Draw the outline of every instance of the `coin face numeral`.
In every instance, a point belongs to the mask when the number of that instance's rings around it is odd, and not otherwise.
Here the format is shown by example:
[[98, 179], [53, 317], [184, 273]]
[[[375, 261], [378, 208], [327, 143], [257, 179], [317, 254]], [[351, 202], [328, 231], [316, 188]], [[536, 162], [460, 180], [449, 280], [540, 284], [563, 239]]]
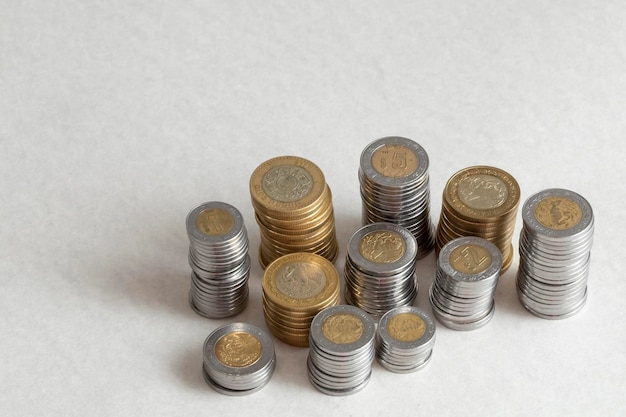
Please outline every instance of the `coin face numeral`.
[[487, 269], [491, 265], [492, 261], [491, 256], [487, 250], [479, 246], [472, 244], [465, 244], [467, 245], [462, 245], [453, 250], [450, 255], [450, 262], [453, 268], [462, 273], [475, 274], [479, 273]]
[[487, 261], [488, 257], [483, 255], [482, 257], [475, 249], [468, 247], [462, 248], [461, 254], [464, 258], [464, 263], [465, 267], [471, 271], [476, 271], [474, 270], [482, 269], [483, 264]]

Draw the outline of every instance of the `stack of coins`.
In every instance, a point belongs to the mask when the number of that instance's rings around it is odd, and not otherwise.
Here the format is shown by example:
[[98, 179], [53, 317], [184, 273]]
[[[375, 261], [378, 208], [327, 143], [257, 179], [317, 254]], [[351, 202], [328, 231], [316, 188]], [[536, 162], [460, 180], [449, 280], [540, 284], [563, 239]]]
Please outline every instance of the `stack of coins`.
[[375, 353], [374, 339], [375, 335], [375, 322], [367, 313], [356, 307], [345, 305], [339, 305], [322, 310], [314, 319], [311, 326], [310, 341], [310, 350], [307, 363], [309, 379], [313, 386], [325, 394], [338, 396], [351, 394], [357, 392], [366, 386], [369, 381]]
[[416, 371], [422, 368], [430, 361], [435, 340], [435, 333], [436, 327], [432, 318], [418, 308], [410, 306], [404, 306], [388, 311], [380, 320], [376, 334], [377, 358], [381, 365], [392, 372], [401, 373], [407, 373]]
[[360, 186], [363, 208], [363, 224], [378, 222], [389, 222], [406, 227], [416, 238], [418, 245], [418, 259], [426, 255], [433, 249], [434, 243], [433, 227], [430, 218], [430, 198], [428, 169], [429, 161], [427, 153], [420, 145], [409, 139], [401, 137], [386, 137], [377, 140], [368, 145], [361, 154], [359, 174]]
[[502, 267], [502, 257], [500, 252], [494, 244], [481, 238], [473, 237], [463, 237], [452, 240], [443, 247], [439, 255], [435, 277], [429, 295], [434, 314], [438, 321], [447, 327], [456, 330], [472, 330], [482, 327], [490, 321], [495, 311], [494, 295]]
[[520, 254], [520, 263], [517, 278], [518, 297], [525, 308], [536, 316], [547, 319], [559, 319], [568, 317], [578, 312], [584, 306], [587, 296], [587, 285], [594, 228], [594, 219], [592, 209], [588, 201], [575, 192], [562, 189], [548, 189], [531, 196], [524, 204], [522, 213], [523, 223], [519, 244]]
[[436, 236], [436, 249], [438, 253], [447, 242], [462, 236], [476, 236], [490, 241], [495, 244], [502, 253], [503, 261], [502, 271], [506, 271], [512, 262], [514, 251], [511, 242], [514, 230], [516, 217], [520, 196], [519, 185], [511, 175], [500, 169], [486, 166], [476, 166], [461, 170], [451, 177], [444, 189], [442, 210]]
[[415, 275], [415, 268], [417, 245], [414, 237], [405, 227], [388, 223], [372, 223], [357, 230], [349, 241], [345, 266], [345, 297], [347, 303], [361, 308], [375, 317], [380, 317], [390, 309], [400, 306], [412, 304], [417, 294], [418, 287]]
[[245, 323], [233, 323], [221, 327], [212, 332], [205, 341], [203, 351], [203, 375], [206, 382], [218, 392], [228, 395], [246, 395], [257, 391], [268, 383], [275, 369], [275, 356], [274, 345], [270, 335], [258, 327]]
[[250, 184], [251, 197], [261, 235], [260, 263], [264, 267], [281, 256], [296, 252], [306, 252], [318, 254], [334, 262], [338, 252], [331, 192], [325, 181], [322, 171], [313, 163], [305, 159], [293, 156], [281, 156], [269, 160], [260, 165], [251, 175]]
[[223, 202], [208, 202], [197, 207], [188, 214], [186, 221], [186, 227], [190, 243], [189, 262], [192, 269], [189, 302], [194, 312], [209, 318], [222, 318], [234, 315], [244, 309], [248, 296], [248, 280], [250, 268], [250, 259], [248, 255], [248, 239], [242, 216], [236, 208]]
[[306, 253], [294, 253], [279, 258], [270, 264], [265, 271], [262, 284], [265, 322], [272, 333], [283, 342], [296, 346], [308, 346], [310, 325], [315, 315], [325, 308], [340, 303], [340, 285], [337, 271], [331, 262], [318, 255]]

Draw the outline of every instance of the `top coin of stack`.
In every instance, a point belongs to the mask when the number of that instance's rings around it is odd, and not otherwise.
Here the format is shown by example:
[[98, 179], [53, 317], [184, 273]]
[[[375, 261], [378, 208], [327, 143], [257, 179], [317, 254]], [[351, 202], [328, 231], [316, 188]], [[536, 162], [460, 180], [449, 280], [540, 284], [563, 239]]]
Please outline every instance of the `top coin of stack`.
[[260, 262], [263, 268], [279, 257], [290, 253], [301, 252], [315, 253], [334, 262], [338, 252], [331, 192], [325, 181], [322, 171], [313, 163], [303, 158], [292, 156], [281, 156], [269, 160], [259, 165], [250, 177], [250, 191], [256, 219], [261, 233]]
[[514, 251], [511, 243], [520, 196], [520, 189], [516, 180], [508, 173], [500, 169], [487, 166], [477, 166], [464, 169], [453, 175], [447, 183], [443, 193], [442, 210], [436, 234], [436, 250], [438, 254], [446, 243], [456, 238], [466, 236], [476, 236], [492, 242], [501, 251], [503, 261], [502, 272], [506, 270], [512, 262]]

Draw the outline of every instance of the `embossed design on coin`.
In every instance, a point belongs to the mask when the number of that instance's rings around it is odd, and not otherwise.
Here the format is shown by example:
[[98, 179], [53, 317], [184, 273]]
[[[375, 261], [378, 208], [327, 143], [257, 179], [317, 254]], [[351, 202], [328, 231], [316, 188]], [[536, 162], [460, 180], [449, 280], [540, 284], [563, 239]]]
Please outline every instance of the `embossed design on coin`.
[[363, 335], [364, 329], [364, 325], [360, 318], [351, 314], [336, 314], [327, 318], [322, 325], [322, 332], [325, 337], [332, 342], [338, 344], [347, 344], [352, 343], [359, 339]]
[[216, 358], [226, 366], [240, 368], [252, 365], [260, 359], [262, 352], [262, 346], [260, 341], [254, 336], [246, 332], [239, 331], [226, 334], [217, 341], [214, 349]]
[[276, 286], [280, 292], [292, 298], [298, 299], [302, 299], [316, 296], [323, 290], [326, 284], [326, 276], [323, 270], [317, 265], [311, 263], [301, 262], [293, 262], [285, 265], [276, 272]]
[[371, 163], [375, 170], [386, 177], [396, 178], [408, 176], [416, 171], [419, 165], [419, 161], [415, 153], [410, 149], [402, 145], [392, 144], [387, 144], [382, 146], [373, 153], [371, 159]]
[[426, 331], [426, 324], [422, 318], [414, 314], [408, 313], [401, 313], [390, 319], [387, 328], [389, 335], [393, 337], [394, 339], [405, 342], [411, 342], [420, 339]]
[[291, 165], [284, 165], [272, 168], [262, 177], [262, 185], [264, 192], [274, 200], [282, 202], [291, 202], [299, 200], [307, 196], [311, 191], [313, 187], [313, 179], [310, 173], [302, 167]]
[[582, 218], [582, 211], [580, 207], [577, 203], [570, 199], [562, 197], [548, 197], [540, 201], [535, 208], [534, 215], [537, 220], [543, 225], [551, 229], [558, 230], [563, 230], [571, 228], [577, 225]]
[[467, 177], [461, 180], [458, 185], [458, 191], [459, 198], [463, 204], [473, 209], [480, 210], [488, 210], [496, 208], [500, 206], [507, 200], [509, 191], [507, 185], [501, 179], [491, 175], [481, 174], [475, 174]]
[[486, 270], [492, 264], [492, 258], [488, 250], [478, 245], [472, 244], [466, 244], [455, 248], [450, 254], [449, 261], [451, 266], [456, 270], [462, 273], [471, 274], [477, 274]]
[[205, 210], [199, 213], [196, 219], [196, 225], [199, 230], [205, 234], [213, 236], [223, 235], [229, 232], [233, 227], [235, 222], [233, 216], [225, 210], [220, 208], [216, 208]]
[[372, 262], [379, 263], [391, 263], [400, 259], [405, 252], [406, 246], [404, 240], [398, 233], [390, 231], [373, 231], [364, 236], [361, 241], [359, 247], [360, 254], [366, 259]]

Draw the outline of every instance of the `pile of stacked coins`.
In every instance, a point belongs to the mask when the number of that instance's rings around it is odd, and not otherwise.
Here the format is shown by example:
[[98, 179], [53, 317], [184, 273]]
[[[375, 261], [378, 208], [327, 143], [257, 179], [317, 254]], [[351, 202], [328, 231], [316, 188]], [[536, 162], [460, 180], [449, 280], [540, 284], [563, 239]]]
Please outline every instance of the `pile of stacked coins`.
[[189, 261], [192, 270], [189, 297], [190, 306], [196, 313], [209, 318], [221, 318], [231, 316], [238, 313], [245, 307], [248, 296], [248, 280], [250, 268], [250, 259], [248, 255], [248, 239], [242, 216], [236, 208], [223, 202], [208, 202], [197, 207], [188, 214], [186, 221], [186, 228], [190, 242]]
[[205, 341], [203, 351], [203, 375], [206, 382], [218, 392], [228, 395], [243, 395], [256, 392], [268, 383], [275, 369], [275, 356], [274, 345], [270, 335], [258, 327], [245, 323], [233, 323], [221, 327], [212, 332]]
[[375, 335], [375, 323], [369, 315], [359, 308], [346, 305], [339, 305], [322, 310], [314, 319], [311, 326], [310, 341], [310, 350], [307, 363], [309, 379], [315, 388], [328, 395], [346, 395], [354, 393], [365, 387], [369, 381], [375, 353], [374, 339]]
[[283, 342], [296, 346], [308, 346], [310, 325], [315, 315], [325, 308], [339, 304], [340, 298], [340, 285], [337, 271], [331, 262], [318, 255], [306, 253], [294, 253], [279, 258], [270, 264], [265, 271], [262, 284], [265, 322], [272, 333]]
[[514, 252], [511, 242], [514, 231], [517, 209], [520, 197], [519, 185], [511, 175], [500, 169], [486, 166], [477, 166], [464, 169], [458, 172], [451, 177], [444, 189], [442, 210], [436, 236], [436, 249], [438, 253], [447, 242], [462, 236], [477, 236], [490, 241], [495, 244], [502, 253], [503, 261], [503, 271], [507, 270], [512, 261]]
[[336, 259], [338, 248], [335, 232], [335, 226], [331, 192], [325, 181], [322, 171], [313, 163], [305, 159], [293, 156], [281, 156], [269, 160], [261, 164], [253, 173], [250, 180], [250, 191], [257, 222], [260, 228], [261, 242], [259, 259], [263, 267], [283, 255], [296, 252], [316, 253], [332, 261]]
[[494, 295], [502, 267], [502, 257], [500, 252], [494, 244], [481, 238], [473, 237], [463, 237], [452, 240], [443, 247], [439, 255], [435, 277], [429, 294], [434, 316], [446, 327], [456, 330], [472, 330], [482, 327], [490, 321], [495, 311]]
[[548, 319], [559, 319], [568, 317], [578, 312], [584, 306], [587, 296], [587, 282], [590, 264], [590, 252], [592, 245], [594, 226], [594, 219], [592, 209], [588, 201], [575, 192], [562, 189], [548, 189], [531, 196], [525, 203], [522, 210], [523, 226], [520, 236], [520, 262], [517, 279], [518, 297], [525, 308], [537, 316]]
[[361, 154], [359, 174], [360, 186], [363, 208], [363, 223], [386, 222], [398, 224], [407, 228], [416, 238], [418, 246], [418, 259], [426, 255], [433, 249], [434, 243], [433, 227], [430, 218], [430, 200], [428, 166], [429, 162], [427, 153], [420, 145], [409, 139], [401, 137], [386, 137], [377, 140], [368, 145]]
[[400, 306], [412, 304], [417, 294], [418, 287], [415, 275], [415, 268], [417, 245], [414, 237], [405, 227], [388, 223], [372, 223], [357, 230], [348, 242], [347, 255], [345, 266], [345, 297], [347, 303], [359, 307], [376, 317], [380, 317], [390, 309]]
[[401, 373], [407, 373], [417, 371], [423, 367], [430, 361], [435, 340], [435, 333], [436, 327], [433, 319], [420, 309], [410, 306], [404, 306], [388, 311], [380, 320], [376, 334], [377, 358], [381, 365], [392, 372]]

